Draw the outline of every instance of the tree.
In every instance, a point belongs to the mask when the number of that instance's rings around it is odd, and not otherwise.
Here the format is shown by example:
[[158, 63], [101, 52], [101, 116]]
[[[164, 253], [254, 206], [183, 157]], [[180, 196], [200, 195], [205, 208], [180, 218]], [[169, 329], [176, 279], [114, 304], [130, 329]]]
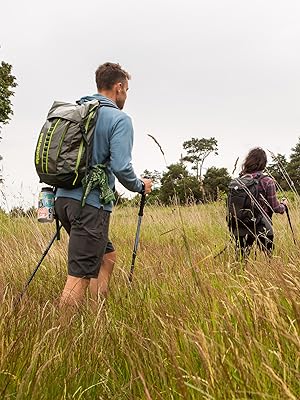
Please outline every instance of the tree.
[[217, 140], [213, 137], [208, 139], [204, 138], [200, 139], [196, 138], [192, 138], [192, 139], [183, 143], [183, 147], [187, 152], [187, 156], [183, 157], [182, 161], [186, 161], [192, 164], [192, 169], [196, 171], [196, 177], [202, 184], [202, 171], [204, 162], [207, 157], [212, 153], [218, 154], [217, 151], [218, 149], [217, 144]]
[[290, 156], [290, 160], [288, 164], [286, 169], [290, 179], [292, 183], [292, 188], [296, 190], [298, 193], [300, 190], [300, 137], [298, 141], [298, 142], [294, 148], [292, 148], [292, 152]]
[[287, 176], [288, 161], [286, 160], [286, 156], [281, 154], [276, 155], [272, 153], [272, 161], [267, 167], [267, 171], [270, 176], [275, 180], [281, 190], [288, 190], [289, 188], [289, 182], [288, 184], [289, 179]]
[[13, 88], [17, 87], [15, 76], [11, 75], [12, 66], [9, 64], [2, 61], [0, 68], [0, 123], [4, 124], [8, 123], [12, 114], [13, 114], [11, 101], [10, 99], [14, 94]]
[[198, 180], [194, 176], [190, 176], [184, 164], [179, 163], [168, 166], [168, 171], [163, 174], [161, 181], [161, 185], [159, 195], [159, 199], [162, 203], [167, 205], [171, 204], [175, 201], [179, 201], [181, 205], [182, 204], [186, 204], [192, 201], [200, 201], [202, 198]]
[[26, 216], [26, 212], [24, 210], [22, 206], [16, 206], [12, 208], [9, 213], [10, 217], [13, 218], [25, 217]]
[[[16, 79], [11, 73], [12, 66], [2, 61], [0, 68], [0, 124], [6, 124], [10, 119], [10, 115], [13, 114], [11, 101], [10, 98], [14, 95], [14, 91], [10, 90], [17, 86]], [[0, 165], [0, 183], [3, 183], [1, 164]], [[0, 161], [2, 160], [2, 156], [0, 154]], [[0, 133], [1, 131], [1, 125], [0, 127]], [[0, 139], [1, 141], [1, 136]]]
[[290, 156], [290, 160], [286, 168], [288, 176], [287, 180], [288, 179], [290, 183], [291, 188], [295, 190], [299, 193], [300, 189], [300, 137], [299, 140], [295, 147], [292, 148], [292, 152]]
[[161, 174], [158, 170], [150, 171], [146, 169], [142, 174], [142, 177], [150, 179], [152, 179], [153, 183], [153, 185], [159, 185], [161, 180]]
[[227, 193], [229, 184], [232, 179], [228, 172], [227, 168], [220, 168], [212, 167], [207, 169], [206, 173], [204, 176], [203, 183], [205, 190], [206, 195], [209, 199], [214, 201], [218, 199], [221, 191]]

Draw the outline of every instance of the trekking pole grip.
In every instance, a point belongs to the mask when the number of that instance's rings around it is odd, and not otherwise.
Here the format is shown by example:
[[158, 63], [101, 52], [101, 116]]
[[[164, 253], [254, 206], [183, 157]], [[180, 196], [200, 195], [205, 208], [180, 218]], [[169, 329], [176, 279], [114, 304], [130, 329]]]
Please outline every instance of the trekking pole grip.
[[144, 208], [146, 201], [146, 194], [143, 193], [141, 197], [140, 206], [138, 216], [141, 216], [142, 218], [143, 214]]

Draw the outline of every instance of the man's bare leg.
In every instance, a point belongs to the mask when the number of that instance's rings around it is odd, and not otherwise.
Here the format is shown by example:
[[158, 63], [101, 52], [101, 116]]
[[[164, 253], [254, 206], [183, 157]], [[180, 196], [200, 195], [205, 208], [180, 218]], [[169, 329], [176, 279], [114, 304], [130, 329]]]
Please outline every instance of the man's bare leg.
[[89, 284], [90, 279], [75, 277], [68, 274], [66, 283], [61, 296], [60, 303], [61, 308], [66, 306], [73, 307], [78, 307], [83, 301], [85, 296], [86, 290]]
[[90, 284], [89, 286], [91, 294], [92, 299], [97, 301], [100, 298], [106, 298], [108, 294], [109, 288], [109, 284], [113, 270], [116, 259], [116, 251], [112, 251], [104, 254], [101, 265], [98, 277], [97, 279], [95, 278], [90, 279]]

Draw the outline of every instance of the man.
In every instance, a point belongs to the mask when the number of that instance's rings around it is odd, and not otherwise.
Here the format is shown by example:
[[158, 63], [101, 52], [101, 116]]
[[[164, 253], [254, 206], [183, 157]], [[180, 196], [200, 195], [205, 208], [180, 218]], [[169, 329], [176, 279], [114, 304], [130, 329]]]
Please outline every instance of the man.
[[[69, 234], [68, 263], [68, 277], [60, 301], [60, 306], [67, 305], [74, 306], [80, 304], [85, 296], [86, 290], [91, 280], [98, 279], [100, 265], [107, 247], [108, 237], [109, 220], [112, 209], [112, 201], [105, 205], [100, 199], [100, 188], [95, 188], [89, 193], [84, 207], [80, 208], [80, 204], [82, 197], [83, 189], [80, 187], [75, 189], [58, 189], [55, 207], [56, 213], [62, 224]], [[131, 155], [133, 143], [133, 129], [130, 117], [122, 111], [127, 97], [129, 74], [118, 64], [108, 62], [99, 66], [96, 72], [96, 81], [98, 93], [94, 95], [82, 98], [81, 102], [96, 99], [100, 101], [101, 106], [95, 127], [92, 160], [93, 165], [100, 164], [106, 165], [105, 169], [108, 177], [108, 182], [110, 189], [114, 188], [115, 176], [124, 187], [133, 192], [149, 194], [151, 190], [153, 180], [147, 179], [139, 179], [136, 175], [131, 164]], [[109, 251], [102, 260], [108, 262], [105, 275], [108, 283], [112, 269], [115, 255], [109, 259]], [[98, 284], [92, 281], [91, 289], [94, 295]]]

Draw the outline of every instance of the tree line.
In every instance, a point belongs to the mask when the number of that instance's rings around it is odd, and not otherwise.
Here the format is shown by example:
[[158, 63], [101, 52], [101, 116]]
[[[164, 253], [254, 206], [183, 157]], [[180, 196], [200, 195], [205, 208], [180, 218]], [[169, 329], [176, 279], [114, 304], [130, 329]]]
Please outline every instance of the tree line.
[[[164, 205], [174, 204], [174, 202], [182, 204], [211, 202], [225, 197], [227, 193], [229, 184], [232, 178], [232, 174], [224, 167], [218, 168], [214, 166], [208, 168], [203, 175], [203, 167], [206, 160], [210, 154], [218, 154], [218, 145], [217, 140], [213, 137], [207, 138], [193, 138], [183, 143], [183, 148], [186, 152], [186, 155], [180, 157], [178, 162], [168, 166], [166, 171], [162, 172], [145, 170], [143, 176], [151, 177], [154, 181], [154, 188], [152, 192], [148, 197], [148, 201]], [[270, 153], [270, 161], [265, 172], [275, 180], [278, 190], [285, 191], [292, 191], [298, 193], [300, 190], [300, 137], [298, 143], [291, 149], [291, 153], [288, 160], [285, 155]]]

